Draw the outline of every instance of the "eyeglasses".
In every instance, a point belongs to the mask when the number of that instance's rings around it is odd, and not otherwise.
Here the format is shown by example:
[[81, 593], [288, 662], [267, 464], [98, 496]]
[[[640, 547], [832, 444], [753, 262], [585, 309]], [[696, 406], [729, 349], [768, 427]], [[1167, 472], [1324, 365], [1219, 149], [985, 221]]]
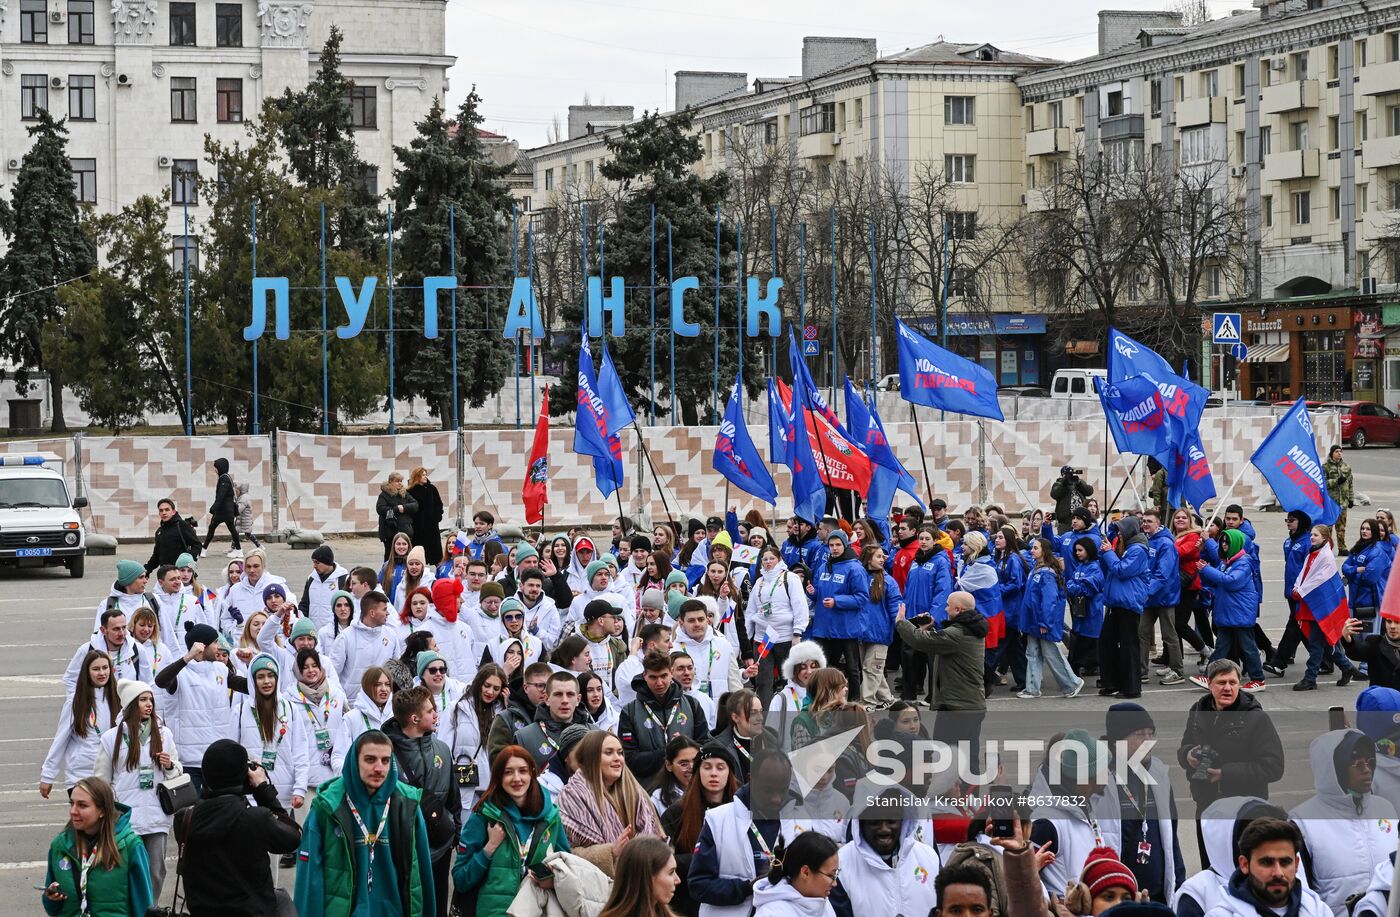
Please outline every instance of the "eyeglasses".
[[507, 614], [503, 616], [503, 620], [508, 621], [521, 621], [525, 618], [523, 614], [513, 614]]
[[444, 674], [448, 671], [445, 666], [430, 666], [425, 669], [426, 674]]
[[546, 689], [547, 682], [536, 682], [534, 683], [526, 683], [524, 687], [534, 690], [542, 691]]
[[827, 873], [820, 870], [815, 870], [816, 873], [827, 878], [834, 883], [838, 881], [840, 872], [840, 868], [830, 873]]

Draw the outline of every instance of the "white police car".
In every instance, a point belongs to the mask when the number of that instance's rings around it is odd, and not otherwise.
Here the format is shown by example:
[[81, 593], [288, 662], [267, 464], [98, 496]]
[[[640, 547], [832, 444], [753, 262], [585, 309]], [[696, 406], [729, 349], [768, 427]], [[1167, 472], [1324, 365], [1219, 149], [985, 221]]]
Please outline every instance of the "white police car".
[[0, 566], [66, 566], [74, 578], [83, 577], [86, 551], [84, 531], [77, 511], [88, 505], [85, 497], [71, 498], [63, 474], [63, 459], [54, 453], [0, 454]]

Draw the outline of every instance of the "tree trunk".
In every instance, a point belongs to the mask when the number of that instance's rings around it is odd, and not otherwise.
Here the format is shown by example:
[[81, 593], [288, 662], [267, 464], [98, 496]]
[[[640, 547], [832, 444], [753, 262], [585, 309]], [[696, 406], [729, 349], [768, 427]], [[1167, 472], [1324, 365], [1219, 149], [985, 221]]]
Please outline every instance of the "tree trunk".
[[61, 374], [57, 367], [51, 365], [48, 369], [52, 421], [51, 426], [51, 433], [64, 433], [68, 432], [62, 400], [62, 379]]

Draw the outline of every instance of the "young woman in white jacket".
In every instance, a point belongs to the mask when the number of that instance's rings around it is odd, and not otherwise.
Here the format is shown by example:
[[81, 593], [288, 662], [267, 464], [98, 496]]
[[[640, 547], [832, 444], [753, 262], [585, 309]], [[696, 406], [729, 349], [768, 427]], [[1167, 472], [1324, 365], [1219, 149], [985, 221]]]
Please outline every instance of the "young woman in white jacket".
[[775, 851], [776, 858], [768, 876], [755, 884], [753, 898], [754, 909], [753, 917], [834, 917], [834, 911], [828, 899], [836, 884], [839, 868], [838, 846], [833, 840], [814, 830], [800, 833], [783, 851]]
[[[144, 606], [134, 612], [128, 622], [128, 638], [134, 650], [140, 654], [142, 678], [153, 684], [160, 671], [179, 658], [180, 654], [172, 650], [161, 638], [159, 622], [154, 611]], [[157, 695], [157, 716], [173, 733], [178, 734], [179, 725], [174, 704]]]
[[759, 574], [752, 585], [745, 615], [745, 629], [756, 654], [766, 635], [771, 636], [772, 644], [765, 658], [758, 666], [753, 687], [766, 707], [774, 695], [774, 669], [781, 669], [796, 639], [800, 640], [810, 621], [810, 609], [801, 576], [791, 572], [783, 561], [779, 549], [770, 545], [760, 553]]
[[471, 684], [452, 709], [441, 713], [439, 719], [440, 726], [447, 725], [454, 737], [450, 744], [454, 776], [458, 780], [463, 812], [468, 811], [491, 778], [487, 739], [491, 723], [504, 707], [504, 691], [507, 683], [504, 671], [494, 663], [486, 663], [479, 668]]
[[435, 650], [424, 650], [416, 658], [417, 684], [427, 689], [432, 695], [439, 716], [435, 736], [450, 748], [453, 744], [453, 726], [448, 715], [455, 707], [467, 689], [466, 685], [451, 677], [447, 661]]
[[142, 840], [148, 855], [154, 900], [158, 900], [165, 876], [165, 848], [173, 817], [162, 812], [156, 786], [183, 774], [173, 735], [155, 714], [155, 702], [152, 688], [144, 682], [123, 680], [117, 686], [122, 708], [120, 719], [114, 727], [103, 733], [94, 767], [94, 776], [111, 781], [117, 801], [130, 808], [130, 827]]
[[341, 732], [347, 701], [343, 691], [335, 684], [316, 649], [301, 649], [296, 654], [296, 685], [287, 692], [288, 699], [299, 708], [309, 768], [308, 791], [313, 792], [323, 783], [339, 775], [334, 766], [336, 741]]
[[391, 674], [383, 666], [371, 666], [362, 674], [360, 688], [350, 708], [343, 715], [340, 732], [334, 743], [333, 766], [336, 773], [340, 773], [346, 753], [363, 732], [378, 729], [385, 720], [392, 717], [392, 705], [393, 683]]
[[289, 809], [300, 809], [307, 792], [309, 769], [304, 714], [279, 689], [279, 668], [272, 656], [261, 654], [253, 659], [249, 667], [249, 695], [239, 695], [230, 711], [230, 737], [244, 746], [251, 760], [261, 763], [283, 806]]
[[61, 770], [69, 790], [82, 778], [92, 776], [102, 734], [115, 725], [120, 717], [121, 709], [110, 657], [100, 650], [90, 650], [82, 662], [75, 692], [61, 710], [55, 736], [41, 768], [39, 792], [46, 800]]

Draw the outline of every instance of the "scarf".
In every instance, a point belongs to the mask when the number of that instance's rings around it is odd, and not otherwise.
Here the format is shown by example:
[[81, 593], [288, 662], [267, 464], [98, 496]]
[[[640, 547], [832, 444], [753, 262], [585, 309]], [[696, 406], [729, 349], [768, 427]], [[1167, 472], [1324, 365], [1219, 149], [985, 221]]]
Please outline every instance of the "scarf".
[[[559, 806], [563, 823], [568, 833], [570, 844], [573, 848], [613, 844], [626, 829], [611, 803], [595, 798], [591, 787], [582, 770], [577, 770], [569, 779], [560, 795]], [[660, 837], [661, 833], [653, 806], [645, 794], [638, 794], [638, 811], [634, 814], [635, 836], [647, 834]]]
[[314, 685], [309, 685], [303, 682], [299, 686], [302, 696], [313, 706], [321, 705], [326, 689], [326, 677], [323, 672], [321, 680]]

